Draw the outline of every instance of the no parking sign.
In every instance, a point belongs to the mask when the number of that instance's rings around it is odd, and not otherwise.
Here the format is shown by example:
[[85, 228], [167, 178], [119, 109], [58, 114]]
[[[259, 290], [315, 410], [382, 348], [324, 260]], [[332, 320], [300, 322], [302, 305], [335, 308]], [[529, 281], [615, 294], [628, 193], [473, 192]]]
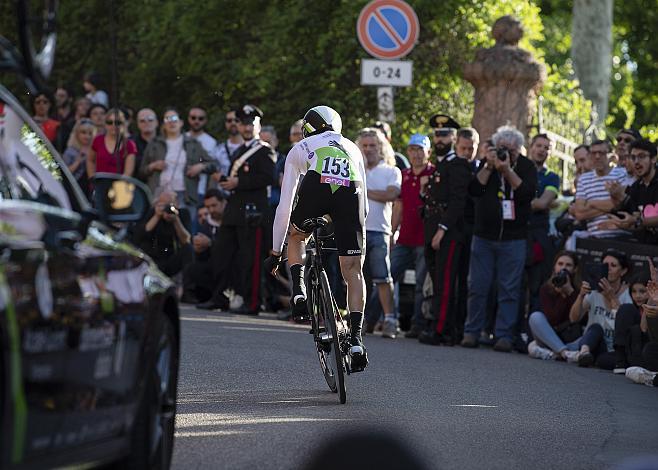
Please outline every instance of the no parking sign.
[[413, 9], [405, 2], [401, 0], [373, 0], [364, 7], [360, 13], [357, 23], [357, 36], [363, 48], [372, 56], [382, 60], [371, 60], [365, 59], [361, 61], [361, 85], [378, 85], [378, 98], [379, 120], [390, 122], [395, 121], [394, 102], [394, 86], [412, 86], [412, 62], [395, 60], [409, 54], [418, 40], [419, 30], [419, 24], [417, 16]]
[[357, 22], [357, 36], [363, 48], [371, 55], [380, 59], [394, 60], [403, 57], [411, 51], [417, 42], [419, 33], [419, 24], [417, 16], [413, 9], [405, 2], [401, 0], [373, 0], [362, 9]]

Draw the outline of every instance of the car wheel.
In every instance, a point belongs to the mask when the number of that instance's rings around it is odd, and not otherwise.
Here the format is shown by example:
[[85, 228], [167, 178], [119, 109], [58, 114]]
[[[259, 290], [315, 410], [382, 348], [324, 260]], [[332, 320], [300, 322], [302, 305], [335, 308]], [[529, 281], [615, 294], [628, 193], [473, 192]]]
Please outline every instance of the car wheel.
[[157, 352], [155, 362], [148, 375], [145, 392], [134, 424], [130, 454], [117, 468], [165, 470], [170, 467], [173, 448], [176, 407], [176, 396], [178, 369], [178, 343], [174, 326], [168, 317], [164, 316], [162, 327], [157, 344]]

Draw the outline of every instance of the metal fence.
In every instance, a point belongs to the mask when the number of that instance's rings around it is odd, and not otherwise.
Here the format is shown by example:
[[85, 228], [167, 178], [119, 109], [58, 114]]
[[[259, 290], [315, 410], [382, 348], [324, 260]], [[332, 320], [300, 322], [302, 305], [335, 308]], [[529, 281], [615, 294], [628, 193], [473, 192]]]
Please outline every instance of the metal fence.
[[[573, 157], [573, 153], [576, 147], [584, 141], [589, 128], [588, 123], [582, 122], [570, 122], [561, 116], [550, 113], [545, 109], [543, 97], [539, 96], [537, 102], [537, 123], [536, 127], [539, 133], [544, 133], [549, 136], [554, 146], [547, 164], [549, 168], [560, 176], [563, 191], [571, 190], [573, 187], [573, 181], [575, 173], [575, 161]], [[579, 139], [578, 142], [573, 139]]]

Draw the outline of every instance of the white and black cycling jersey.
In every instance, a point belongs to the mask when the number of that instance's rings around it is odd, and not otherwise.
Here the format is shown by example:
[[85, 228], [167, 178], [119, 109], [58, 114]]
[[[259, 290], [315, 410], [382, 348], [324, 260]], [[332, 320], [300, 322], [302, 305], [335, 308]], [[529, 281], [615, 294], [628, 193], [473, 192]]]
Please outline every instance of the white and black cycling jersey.
[[294, 198], [300, 176], [310, 172], [318, 173], [320, 183], [328, 185], [331, 189], [331, 193], [335, 193], [340, 187], [356, 186], [352, 183], [359, 183], [355, 191], [359, 192], [362, 206], [367, 214], [367, 199], [365, 195], [365, 184], [366, 175], [363, 155], [357, 145], [340, 134], [332, 131], [328, 131], [304, 139], [296, 144], [287, 155], [281, 189], [281, 198], [276, 213], [273, 229], [273, 251], [281, 252], [287, 231]]

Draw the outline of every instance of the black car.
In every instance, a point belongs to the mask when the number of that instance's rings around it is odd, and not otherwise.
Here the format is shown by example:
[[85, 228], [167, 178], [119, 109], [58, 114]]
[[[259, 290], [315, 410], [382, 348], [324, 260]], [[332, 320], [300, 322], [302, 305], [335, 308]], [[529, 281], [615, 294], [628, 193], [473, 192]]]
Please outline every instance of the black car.
[[113, 175], [100, 175], [95, 182], [95, 210], [90, 206], [60, 157], [28, 115], [6, 89], [0, 86], [0, 469], [40, 468], [73, 465], [93, 466], [111, 464], [119, 468], [169, 468], [173, 444], [180, 334], [178, 303], [174, 285], [145, 254], [129, 243], [128, 225], [143, 216], [149, 206], [148, 189], [134, 179]]

